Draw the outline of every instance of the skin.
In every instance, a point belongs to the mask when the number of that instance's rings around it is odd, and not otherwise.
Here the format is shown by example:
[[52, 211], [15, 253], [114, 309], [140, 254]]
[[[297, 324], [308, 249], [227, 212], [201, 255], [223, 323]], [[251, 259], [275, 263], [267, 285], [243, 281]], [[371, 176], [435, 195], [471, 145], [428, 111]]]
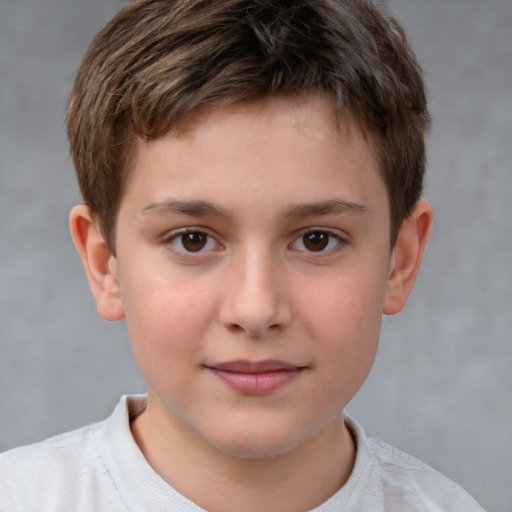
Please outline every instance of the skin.
[[[388, 197], [374, 157], [365, 139], [348, 120], [342, 130], [334, 127], [332, 101], [323, 95], [309, 95], [301, 97], [272, 99], [235, 105], [198, 116], [189, 130], [178, 137], [172, 134], [151, 142], [138, 141], [133, 169], [118, 213], [115, 257], [110, 253], [100, 233], [98, 224], [85, 205], [76, 206], [71, 215], [71, 231], [83, 260], [100, 315], [109, 320], [126, 319], [133, 350], [148, 387], [148, 409], [132, 422], [133, 435], [151, 466], [181, 493], [208, 510], [278, 511], [311, 509], [323, 502], [347, 481], [354, 463], [356, 449], [341, 412], [366, 379], [376, 353], [382, 314], [395, 314], [404, 307], [415, 280], [432, 225], [432, 211], [427, 202], [419, 201], [402, 227], [395, 248], [388, 247], [390, 226]], [[248, 387], [233, 387], [217, 369], [233, 362], [278, 362], [288, 365], [285, 371], [270, 374], [276, 388], [257, 387], [254, 375], [247, 377]]]

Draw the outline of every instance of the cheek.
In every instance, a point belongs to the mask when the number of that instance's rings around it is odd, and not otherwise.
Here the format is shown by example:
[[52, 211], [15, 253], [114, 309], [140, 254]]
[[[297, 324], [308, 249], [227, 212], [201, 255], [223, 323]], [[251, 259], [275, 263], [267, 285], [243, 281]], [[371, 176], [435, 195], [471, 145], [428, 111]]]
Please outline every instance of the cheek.
[[308, 308], [311, 334], [317, 345], [316, 349], [320, 352], [321, 358], [318, 363], [326, 366], [326, 374], [330, 380], [328, 385], [353, 392], [359, 388], [370, 370], [377, 349], [382, 318], [382, 310], [384, 295], [384, 286], [381, 279], [376, 281], [371, 279], [358, 280], [338, 278], [331, 283], [328, 293], [313, 293], [308, 295], [308, 300], [304, 307]]
[[183, 283], [179, 280], [151, 279], [143, 275], [139, 275], [134, 279], [125, 281], [123, 292], [127, 324], [135, 357], [145, 377], [149, 379], [148, 372], [153, 374], [162, 373], [169, 379], [169, 367], [175, 367], [179, 371], [180, 365], [175, 363], [179, 361], [193, 361], [202, 350], [203, 335], [214, 314], [213, 298], [195, 289], [192, 282]]
[[330, 279], [329, 283], [320, 287], [310, 286], [302, 307], [310, 312], [309, 316], [311, 325], [336, 338], [343, 339], [348, 343], [352, 340], [364, 339], [372, 334], [378, 334], [381, 322], [386, 286], [381, 273], [372, 274], [362, 269], [361, 273], [351, 272]]

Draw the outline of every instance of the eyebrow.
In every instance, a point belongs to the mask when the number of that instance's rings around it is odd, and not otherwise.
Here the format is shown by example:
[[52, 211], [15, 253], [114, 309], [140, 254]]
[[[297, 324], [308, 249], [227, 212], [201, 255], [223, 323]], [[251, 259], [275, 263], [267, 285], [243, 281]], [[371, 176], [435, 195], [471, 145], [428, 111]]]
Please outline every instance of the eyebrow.
[[149, 204], [143, 208], [142, 213], [145, 217], [152, 217], [150, 216], [179, 214], [199, 217], [200, 216], [205, 216], [230, 217], [230, 213], [210, 202], [202, 200], [179, 200], [169, 199], [159, 202], [154, 202]]
[[361, 204], [356, 203], [339, 199], [331, 199], [322, 201], [300, 204], [292, 206], [286, 210], [285, 217], [299, 217], [316, 216], [343, 213], [354, 213], [367, 215], [369, 211], [367, 207]]
[[[142, 211], [143, 216], [150, 217], [161, 215], [187, 215], [195, 217], [208, 216], [213, 216], [227, 218], [231, 218], [230, 212], [208, 201], [200, 200], [182, 200], [168, 199], [160, 202], [153, 202], [144, 207]], [[285, 218], [295, 218], [333, 214], [348, 213], [368, 214], [368, 209], [366, 206], [356, 203], [339, 199], [330, 199], [321, 201], [297, 204], [286, 209], [284, 213]]]

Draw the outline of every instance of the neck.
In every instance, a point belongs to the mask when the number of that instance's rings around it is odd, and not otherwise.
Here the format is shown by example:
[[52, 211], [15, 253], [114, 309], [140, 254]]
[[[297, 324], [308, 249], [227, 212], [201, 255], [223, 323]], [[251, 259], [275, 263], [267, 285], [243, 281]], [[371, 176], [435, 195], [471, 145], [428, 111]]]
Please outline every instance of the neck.
[[286, 510], [310, 510], [320, 505], [342, 487], [349, 478], [355, 459], [355, 444], [341, 414], [328, 423], [321, 431], [300, 446], [281, 455], [265, 458], [251, 459], [236, 457], [216, 449], [175, 421], [163, 422], [152, 416], [152, 411], [150, 407], [132, 422], [132, 432], [137, 443], [148, 462], [158, 474], [180, 493], [198, 505], [212, 512], [231, 510], [282, 512]]

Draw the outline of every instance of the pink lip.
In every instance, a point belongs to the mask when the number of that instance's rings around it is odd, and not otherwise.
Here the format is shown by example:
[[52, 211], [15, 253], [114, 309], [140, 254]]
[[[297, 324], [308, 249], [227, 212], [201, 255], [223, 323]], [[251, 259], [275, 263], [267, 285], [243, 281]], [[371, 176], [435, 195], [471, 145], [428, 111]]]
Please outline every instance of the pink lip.
[[205, 367], [236, 391], [242, 394], [257, 396], [269, 394], [283, 387], [295, 379], [301, 372], [304, 368], [280, 361], [272, 360], [257, 362], [244, 361], [240, 360], [216, 364], [211, 366]]

